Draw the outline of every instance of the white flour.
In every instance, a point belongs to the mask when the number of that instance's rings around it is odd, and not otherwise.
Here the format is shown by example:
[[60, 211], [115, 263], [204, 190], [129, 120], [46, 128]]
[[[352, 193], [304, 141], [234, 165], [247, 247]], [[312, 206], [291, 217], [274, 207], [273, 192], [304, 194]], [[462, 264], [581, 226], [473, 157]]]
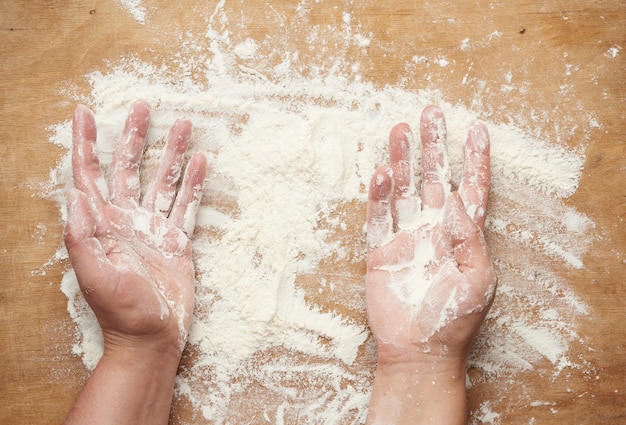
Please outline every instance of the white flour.
[[[172, 69], [126, 58], [103, 73], [89, 74], [90, 92], [73, 100], [85, 102], [96, 112], [102, 163], [108, 165], [129, 105], [139, 97], [155, 105], [146, 164], [148, 170], [157, 162], [157, 147], [176, 118], [185, 115], [194, 122], [193, 147], [209, 153], [211, 169], [197, 223], [200, 227], [193, 242], [198, 277], [195, 314], [189, 341], [191, 358], [178, 378], [177, 399], [186, 400], [211, 423], [245, 423], [247, 417], [280, 425], [297, 419], [300, 424], [363, 423], [366, 414], [375, 355], [365, 320], [363, 293], [365, 248], [362, 226], [368, 183], [374, 168], [386, 161], [387, 134], [395, 122], [406, 121], [417, 130], [420, 110], [429, 103], [438, 103], [447, 115], [452, 180], [459, 181], [466, 126], [476, 113], [446, 102], [444, 94], [433, 91], [410, 92], [394, 87], [380, 89], [359, 80], [357, 67], [338, 62], [333, 69], [301, 75], [297, 56], [274, 45], [273, 55], [283, 59], [277, 65], [267, 66], [258, 53], [273, 41], [245, 39], [233, 43], [223, 0], [209, 16], [206, 36], [184, 35]], [[581, 268], [595, 227], [592, 221], [561, 201], [576, 191], [584, 159], [582, 153], [532, 137], [521, 127], [487, 122], [491, 136], [493, 184], [487, 231], [500, 280], [496, 300], [472, 352], [471, 365], [482, 372], [481, 379], [506, 377], [501, 386], [515, 385], [515, 376], [546, 360], [553, 365], [554, 377], [567, 367], [578, 366], [567, 356], [571, 342], [579, 339], [575, 317], [588, 314], [588, 307], [556, 272], [561, 267]], [[102, 348], [98, 325], [83, 300], [72, 272], [65, 274], [61, 289], [69, 297], [68, 309], [79, 330], [74, 350], [89, 369], [97, 364]], [[345, 12], [341, 24], [345, 43], [366, 48], [372, 36], [364, 35]], [[61, 194], [71, 183], [69, 153], [52, 173], [61, 210], [65, 216]], [[50, 141], [70, 149], [70, 122], [54, 125]], [[486, 401], [474, 415], [475, 421], [497, 420], [494, 404]], [[307, 36], [323, 48], [330, 36], [318, 27]], [[301, 2], [300, 16], [306, 16], [306, 2]], [[325, 299], [330, 309], [319, 307]]]
[[139, 23], [143, 25], [146, 23], [147, 14], [147, 10], [143, 5], [141, 0], [118, 0], [118, 3]]

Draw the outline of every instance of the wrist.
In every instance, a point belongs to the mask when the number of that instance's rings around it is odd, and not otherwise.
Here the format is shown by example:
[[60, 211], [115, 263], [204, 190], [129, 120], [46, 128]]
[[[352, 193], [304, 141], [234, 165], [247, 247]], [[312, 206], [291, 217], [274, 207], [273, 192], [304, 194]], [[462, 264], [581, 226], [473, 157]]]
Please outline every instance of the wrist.
[[144, 335], [127, 335], [122, 333], [103, 330], [104, 348], [103, 356], [116, 357], [123, 357], [131, 359], [135, 357], [139, 359], [148, 359], [164, 363], [171, 363], [178, 364], [182, 355], [182, 350], [177, 333], [170, 335], [169, 334], [159, 335], [148, 334]]
[[449, 373], [455, 371], [464, 375], [466, 368], [468, 354], [464, 351], [451, 351], [446, 347], [434, 349], [425, 346], [420, 349], [414, 346], [398, 348], [386, 346], [379, 344], [377, 348], [378, 350], [377, 362], [378, 366], [388, 367], [399, 370], [418, 370], [422, 373], [444, 373]]
[[180, 355], [167, 350], [162, 352], [155, 349], [156, 346], [134, 346], [106, 345], [103, 355], [64, 423], [68, 425], [89, 423], [96, 424], [137, 425], [166, 425], [168, 420]]
[[124, 368], [130, 370], [138, 375], [144, 374], [149, 374], [154, 370], [159, 370], [159, 376], [164, 377], [170, 374], [175, 375], [180, 361], [181, 355], [180, 351], [172, 347], [160, 344], [148, 345], [117, 345], [105, 343], [104, 351], [100, 363], [104, 362], [110, 367], [115, 367]]
[[466, 360], [462, 358], [447, 358], [426, 355], [422, 358], [406, 362], [390, 362], [379, 359], [377, 367], [368, 417], [368, 425], [389, 424], [429, 424], [450, 425], [465, 424], [467, 419], [466, 406]]
[[405, 363], [390, 363], [379, 360], [377, 364], [376, 377], [381, 376], [390, 382], [404, 383], [407, 391], [415, 393], [419, 395], [422, 390], [426, 390], [425, 395], [430, 395], [433, 390], [449, 391], [453, 390], [465, 393], [466, 373], [466, 361], [459, 359], [437, 358], [433, 357]]

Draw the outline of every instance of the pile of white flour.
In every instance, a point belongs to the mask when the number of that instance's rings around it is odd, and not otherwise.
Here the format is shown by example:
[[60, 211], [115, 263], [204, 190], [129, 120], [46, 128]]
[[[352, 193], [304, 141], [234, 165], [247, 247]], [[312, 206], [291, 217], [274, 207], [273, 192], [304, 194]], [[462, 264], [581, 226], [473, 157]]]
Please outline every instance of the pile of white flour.
[[[90, 93], [70, 99], [88, 104], [96, 114], [102, 164], [107, 167], [130, 104], [137, 98], [146, 99], [155, 107], [145, 162], [148, 170], [158, 159], [158, 150], [175, 119], [184, 115], [194, 122], [193, 149], [209, 152], [210, 171], [193, 243], [197, 273], [196, 310], [189, 341], [190, 360], [179, 376], [176, 398], [188, 401], [210, 423], [245, 423], [242, 410], [264, 422], [282, 424], [295, 417], [300, 424], [363, 423], [366, 413], [375, 356], [365, 320], [363, 293], [364, 277], [342, 271], [347, 264], [360, 271], [365, 259], [363, 228], [346, 210], [364, 211], [370, 177], [375, 168], [386, 161], [387, 135], [393, 124], [405, 120], [418, 129], [419, 112], [426, 104], [439, 103], [447, 117], [453, 181], [459, 181], [466, 124], [478, 113], [445, 102], [445, 92], [409, 92], [397, 87], [378, 88], [338, 70], [304, 76], [297, 71], [297, 58], [284, 52], [282, 63], [261, 69], [249, 67], [264, 40], [231, 41], [222, 1], [210, 17], [206, 34], [184, 36], [171, 68], [126, 57], [105, 71], [89, 74]], [[492, 145], [493, 188], [487, 230], [500, 281], [495, 303], [472, 352], [471, 363], [486, 377], [504, 377], [502, 385], [512, 385], [515, 376], [547, 360], [554, 366], [554, 376], [574, 364], [567, 354], [571, 343], [580, 339], [575, 319], [589, 309], [552, 267], [582, 268], [585, 251], [593, 237], [594, 222], [561, 201], [576, 191], [584, 159], [582, 153], [532, 137], [521, 127], [488, 122]], [[77, 327], [77, 340], [73, 350], [92, 369], [103, 350], [98, 325], [81, 296], [73, 272], [66, 273], [61, 287], [69, 299], [68, 309]], [[62, 192], [72, 183], [69, 152], [51, 175], [63, 214]], [[70, 149], [71, 139], [69, 121], [52, 126], [50, 141]], [[312, 292], [342, 307], [330, 312], [316, 304]], [[348, 42], [366, 47], [369, 39], [353, 29]], [[258, 390], [273, 396], [254, 399]], [[485, 415], [485, 410], [474, 413], [475, 419]], [[351, 25], [348, 13], [343, 24]]]

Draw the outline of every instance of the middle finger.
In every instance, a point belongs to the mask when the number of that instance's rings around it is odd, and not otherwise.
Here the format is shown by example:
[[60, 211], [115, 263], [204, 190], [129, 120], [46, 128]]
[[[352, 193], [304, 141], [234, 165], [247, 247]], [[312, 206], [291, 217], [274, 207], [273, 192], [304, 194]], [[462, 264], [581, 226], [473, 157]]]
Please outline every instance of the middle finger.
[[421, 194], [422, 204], [424, 208], [443, 208], [447, 194], [450, 192], [450, 169], [448, 160], [447, 145], [447, 132], [444, 114], [438, 106], [428, 106], [424, 110], [421, 116], [420, 125], [422, 152], [422, 166], [423, 170]]

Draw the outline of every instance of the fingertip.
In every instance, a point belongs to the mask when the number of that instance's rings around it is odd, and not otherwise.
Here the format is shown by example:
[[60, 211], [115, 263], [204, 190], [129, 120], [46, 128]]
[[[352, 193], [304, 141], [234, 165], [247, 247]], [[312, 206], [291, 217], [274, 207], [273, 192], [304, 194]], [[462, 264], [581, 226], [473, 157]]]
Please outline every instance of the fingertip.
[[177, 125], [181, 127], [181, 128], [185, 128], [186, 130], [191, 131], [193, 126], [192, 122], [190, 119], [186, 118], [178, 118], [175, 123], [175, 125]]
[[434, 136], [438, 134], [440, 130], [445, 129], [445, 119], [444, 114], [440, 107], [436, 105], [427, 105], [423, 110], [420, 119], [421, 132], [422, 136], [427, 135], [432, 135]]
[[150, 125], [151, 117], [151, 108], [148, 102], [144, 100], [136, 100], [131, 106], [126, 123], [126, 128], [129, 133], [134, 133], [144, 137], [147, 133]]
[[91, 141], [95, 141], [96, 137], [96, 130], [95, 119], [93, 113], [86, 105], [78, 104], [75, 109], [72, 124], [72, 133], [74, 142], [84, 140]]
[[[449, 207], [446, 213], [446, 225], [445, 230], [452, 244], [454, 255], [460, 271], [464, 274], [474, 271], [493, 274], [489, 252], [482, 229], [472, 219], [466, 212], [462, 199], [457, 193], [453, 193], [449, 199]], [[492, 287], [487, 291], [492, 292], [496, 285], [489, 285]], [[495, 282], [495, 278], [488, 278], [487, 280]]]
[[446, 203], [446, 213], [451, 214], [455, 216], [459, 216], [466, 215], [466, 212], [463, 200], [458, 192], [451, 192], [448, 196]]
[[435, 104], [430, 104], [425, 107], [422, 112], [422, 116], [424, 117], [443, 116], [443, 112], [439, 106]]
[[208, 174], [208, 158], [205, 152], [199, 151], [193, 154], [188, 163], [187, 168], [190, 175], [190, 179], [193, 181], [194, 185], [203, 184], [207, 174]]
[[478, 120], [474, 120], [470, 122], [468, 129], [468, 136], [466, 146], [471, 149], [478, 152], [485, 153], [489, 152], [490, 146], [490, 139], [488, 129], [486, 125], [482, 122]]
[[85, 206], [88, 206], [88, 201], [86, 195], [80, 190], [75, 188], [71, 188], [66, 194], [66, 201], [68, 209], [68, 214], [75, 215], [79, 213], [83, 210]]
[[170, 139], [174, 141], [176, 145], [182, 147], [186, 150], [187, 146], [186, 142], [188, 141], [191, 135], [193, 128], [192, 122], [188, 119], [184, 118], [181, 118], [176, 120], [170, 131]]
[[369, 198], [374, 201], [379, 201], [388, 200], [391, 195], [393, 184], [393, 173], [391, 167], [387, 165], [382, 165], [374, 173], [370, 181]]
[[75, 109], [74, 112], [74, 117], [81, 116], [85, 114], [91, 114], [91, 112], [90, 108], [83, 104], [79, 103], [80, 104], [77, 104]]
[[409, 161], [410, 159], [412, 150], [410, 137], [411, 131], [410, 126], [406, 123], [399, 123], [394, 126], [391, 131], [389, 137], [389, 149], [390, 161], [392, 164], [404, 161]]
[[428, 143], [435, 142], [444, 137], [445, 137], [446, 133], [445, 117], [443, 112], [439, 106], [435, 105], [430, 105], [425, 107], [421, 115], [420, 122], [421, 129], [422, 143]]
[[457, 191], [448, 195], [444, 212], [447, 232], [451, 238], [452, 242], [456, 245], [470, 238], [475, 234], [479, 232], [479, 228], [467, 212], [462, 198]]
[[136, 111], [140, 111], [143, 113], [150, 113], [151, 109], [149, 102], [144, 99], [136, 99], [131, 106], [131, 110]]
[[190, 160], [190, 162], [197, 164], [197, 167], [205, 171], [205, 174], [208, 170], [208, 158], [207, 154], [203, 151], [196, 151], [192, 156]]
[[391, 135], [398, 134], [400, 135], [408, 133], [410, 130], [410, 126], [408, 123], [404, 122], [400, 122], [400, 123], [395, 124], [390, 133], [393, 134]]
[[74, 207], [79, 200], [82, 194], [82, 192], [75, 188], [73, 188], [68, 190], [65, 196], [66, 198], [66, 203], [68, 207], [68, 213], [70, 210], [70, 206]]

